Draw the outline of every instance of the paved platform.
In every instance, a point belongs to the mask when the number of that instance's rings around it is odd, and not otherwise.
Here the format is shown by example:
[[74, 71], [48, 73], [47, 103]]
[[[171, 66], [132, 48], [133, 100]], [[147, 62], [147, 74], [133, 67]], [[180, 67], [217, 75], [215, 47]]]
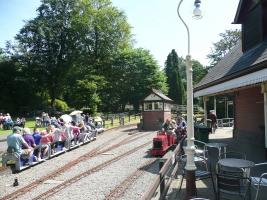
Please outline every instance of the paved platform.
[[[216, 130], [215, 134], [210, 134], [209, 137], [210, 142], [222, 142], [227, 144], [227, 151], [234, 151], [243, 152], [247, 155], [247, 159], [256, 162], [254, 163], [265, 162], [265, 158], [259, 153], [256, 152], [258, 151], [262, 151], [262, 150], [254, 146], [250, 146], [246, 145], [239, 141], [237, 141], [231, 136], [233, 136], [233, 132], [232, 128], [221, 128]], [[179, 187], [181, 179], [181, 178], [180, 174], [177, 178], [173, 179], [172, 183], [169, 190], [169, 193], [166, 199], [173, 200], [181, 200], [185, 198], [186, 186], [186, 180], [184, 180], [182, 186], [181, 191], [179, 191], [178, 187]], [[210, 179], [207, 179], [203, 181], [196, 181], [196, 185], [197, 189], [198, 197], [201, 198], [213, 200], [215, 199], [215, 197]], [[265, 188], [261, 192], [259, 197], [258, 200], [263, 200], [267, 199], [267, 191]], [[253, 200], [254, 198], [255, 192], [256, 191], [252, 189], [251, 194]], [[237, 197], [232, 197], [233, 200], [238, 199], [242, 199]]]

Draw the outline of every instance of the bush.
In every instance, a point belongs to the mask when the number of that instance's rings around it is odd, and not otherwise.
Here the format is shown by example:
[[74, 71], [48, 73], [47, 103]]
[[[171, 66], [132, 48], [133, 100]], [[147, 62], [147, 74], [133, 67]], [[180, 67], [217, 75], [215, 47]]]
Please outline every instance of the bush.
[[57, 111], [59, 111], [66, 112], [69, 108], [66, 102], [62, 100], [56, 99], [55, 102], [55, 107]]

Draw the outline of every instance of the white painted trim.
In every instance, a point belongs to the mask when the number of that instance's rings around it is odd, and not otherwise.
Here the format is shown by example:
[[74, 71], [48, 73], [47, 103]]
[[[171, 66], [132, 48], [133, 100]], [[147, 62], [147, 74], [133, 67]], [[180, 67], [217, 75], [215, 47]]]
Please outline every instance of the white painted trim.
[[267, 81], [267, 68], [266, 68], [259, 71], [233, 79], [207, 88], [201, 90], [194, 93], [194, 97], [198, 97], [203, 96], [214, 94], [225, 91], [243, 87], [260, 83]]

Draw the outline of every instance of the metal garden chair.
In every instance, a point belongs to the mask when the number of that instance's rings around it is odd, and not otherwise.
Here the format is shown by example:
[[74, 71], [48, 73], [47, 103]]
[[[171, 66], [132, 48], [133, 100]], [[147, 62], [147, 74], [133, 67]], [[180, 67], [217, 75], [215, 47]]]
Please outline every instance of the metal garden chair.
[[222, 173], [218, 173], [216, 177], [217, 177], [217, 199], [220, 200], [221, 196], [222, 193], [228, 196], [231, 196], [228, 198], [233, 199], [237, 199], [232, 197], [233, 196], [238, 196], [242, 198], [242, 199], [246, 199], [248, 193], [250, 198], [250, 183], [249, 178], [243, 176], [233, 175]]
[[259, 163], [255, 165], [256, 166], [252, 168], [252, 174], [254, 174], [250, 177], [251, 181], [251, 186], [256, 190], [256, 194], [254, 199], [257, 200], [259, 195], [260, 189], [267, 186], [267, 162], [263, 163]]
[[[214, 182], [212, 173], [209, 169], [208, 164], [208, 160], [207, 162], [206, 158], [198, 156], [195, 156], [195, 160], [197, 169], [196, 168], [195, 175], [196, 181], [207, 179], [211, 179], [212, 184], [213, 186], [214, 194], [216, 195], [215, 183]], [[180, 160], [180, 163], [182, 167], [182, 178], [179, 186], [179, 190], [181, 190], [182, 185], [185, 175], [186, 155], [183, 155]]]

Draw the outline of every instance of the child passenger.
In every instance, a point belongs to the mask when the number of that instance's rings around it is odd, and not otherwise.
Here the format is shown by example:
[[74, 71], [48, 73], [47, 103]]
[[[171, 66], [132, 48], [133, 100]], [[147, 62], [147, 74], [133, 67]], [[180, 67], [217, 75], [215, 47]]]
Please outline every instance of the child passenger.
[[57, 128], [56, 129], [54, 125], [51, 125], [51, 130], [53, 137], [53, 141], [55, 145], [56, 150], [60, 145], [62, 148], [63, 149], [65, 147], [66, 137], [63, 131]]
[[80, 129], [78, 126], [77, 127], [75, 122], [72, 122], [72, 127], [71, 125], [72, 129], [72, 132], [74, 137], [74, 141], [76, 145], [77, 143], [80, 139]]
[[[41, 134], [41, 138], [40, 142], [42, 146], [42, 148], [48, 149], [42, 154], [46, 155], [48, 151], [50, 143], [51, 145], [53, 141], [53, 138], [50, 125], [45, 129], [47, 130], [42, 131]], [[52, 149], [52, 146], [51, 147]]]

